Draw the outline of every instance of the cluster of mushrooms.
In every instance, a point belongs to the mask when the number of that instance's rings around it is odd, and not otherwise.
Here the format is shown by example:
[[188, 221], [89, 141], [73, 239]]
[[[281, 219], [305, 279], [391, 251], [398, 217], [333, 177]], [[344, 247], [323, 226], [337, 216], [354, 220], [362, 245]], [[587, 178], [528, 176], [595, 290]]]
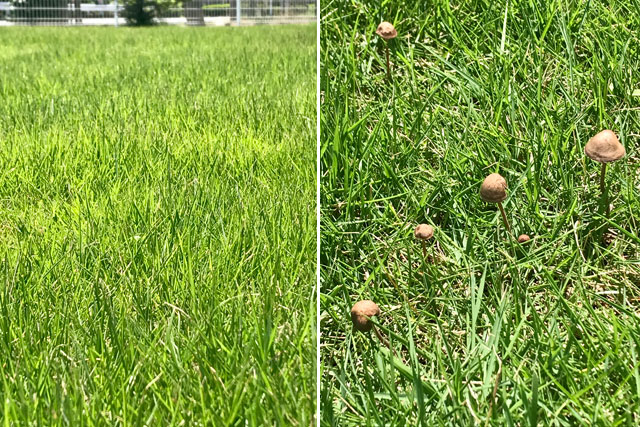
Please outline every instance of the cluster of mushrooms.
[[[610, 130], [603, 130], [590, 138], [584, 149], [585, 155], [591, 159], [601, 163], [600, 186], [603, 202], [606, 207], [606, 215], [608, 218], [610, 211], [605, 182], [605, 177], [607, 164], [618, 160], [625, 156], [625, 149], [614, 132]], [[511, 229], [502, 203], [507, 197], [507, 183], [504, 177], [497, 173], [492, 173], [485, 178], [480, 187], [480, 196], [483, 201], [497, 204], [506, 229], [511, 235]], [[355, 329], [362, 332], [368, 332], [375, 328], [371, 318], [380, 315], [381, 311], [378, 305], [370, 300], [363, 300], [356, 303], [351, 310], [351, 320]], [[414, 231], [414, 237], [421, 241], [423, 255], [426, 259], [426, 242], [434, 236], [434, 228], [428, 224], [419, 224]], [[397, 31], [390, 22], [382, 22], [377, 28], [376, 33], [387, 42], [397, 36]], [[526, 234], [521, 234], [517, 239], [518, 243], [523, 244], [529, 241], [530, 237]], [[387, 76], [390, 77], [389, 48], [385, 43], [387, 66]]]

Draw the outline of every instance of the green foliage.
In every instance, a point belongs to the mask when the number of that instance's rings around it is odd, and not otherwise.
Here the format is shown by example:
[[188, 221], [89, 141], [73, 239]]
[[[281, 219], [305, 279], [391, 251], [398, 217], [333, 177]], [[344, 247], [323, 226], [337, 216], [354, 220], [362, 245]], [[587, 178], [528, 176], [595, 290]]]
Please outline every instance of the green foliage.
[[161, 8], [159, 3], [154, 0], [127, 0], [124, 7], [123, 15], [129, 25], [136, 26], [150, 26], [156, 24], [156, 18], [159, 16]]
[[315, 183], [315, 26], [229, 28], [7, 28], [0, 33], [0, 325], [1, 421], [9, 425], [311, 425], [315, 404], [315, 250], [316, 246]]
[[[606, 425], [640, 425], [640, 261], [640, 210], [638, 144], [640, 98], [632, 96], [640, 86], [640, 19], [637, 2], [433, 1], [428, 2], [356, 0], [323, 2], [321, 33], [321, 215], [322, 425]], [[609, 223], [598, 212], [600, 166], [582, 153], [588, 138], [604, 128], [614, 129], [627, 149], [627, 157], [607, 170], [613, 211]], [[515, 234], [526, 233], [534, 238], [521, 248], [504, 231], [497, 209], [477, 197], [482, 179], [491, 172], [501, 172], [510, 186], [505, 208]], [[390, 342], [395, 357], [373, 337], [351, 331], [349, 307], [359, 299], [373, 299], [382, 309], [378, 327]], [[382, 19], [395, 23], [399, 36], [390, 43], [393, 81], [386, 80], [384, 43], [374, 32]], [[412, 228], [423, 221], [433, 224], [437, 230], [425, 260]], [[607, 223], [612, 235], [608, 245], [595, 238]]]

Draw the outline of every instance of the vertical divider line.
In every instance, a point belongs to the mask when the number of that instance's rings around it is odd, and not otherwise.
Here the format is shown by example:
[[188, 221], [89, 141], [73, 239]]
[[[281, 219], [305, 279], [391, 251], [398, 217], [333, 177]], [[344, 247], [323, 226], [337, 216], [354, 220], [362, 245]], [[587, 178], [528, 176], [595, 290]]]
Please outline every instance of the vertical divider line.
[[320, 386], [321, 382], [320, 371], [321, 358], [320, 353], [321, 336], [320, 329], [320, 211], [321, 206], [320, 189], [320, 182], [321, 170], [320, 157], [321, 153], [320, 140], [320, 0], [316, 0], [316, 224], [317, 228], [316, 237], [316, 425], [320, 426], [320, 409], [321, 390]]

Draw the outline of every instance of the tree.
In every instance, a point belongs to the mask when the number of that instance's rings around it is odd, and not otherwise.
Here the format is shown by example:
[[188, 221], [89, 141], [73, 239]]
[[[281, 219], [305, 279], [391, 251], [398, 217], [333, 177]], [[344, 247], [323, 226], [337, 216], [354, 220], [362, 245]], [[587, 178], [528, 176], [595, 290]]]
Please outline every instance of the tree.
[[135, 26], [149, 26], [155, 24], [160, 11], [160, 5], [154, 0], [128, 0], [125, 5], [123, 14], [128, 24]]

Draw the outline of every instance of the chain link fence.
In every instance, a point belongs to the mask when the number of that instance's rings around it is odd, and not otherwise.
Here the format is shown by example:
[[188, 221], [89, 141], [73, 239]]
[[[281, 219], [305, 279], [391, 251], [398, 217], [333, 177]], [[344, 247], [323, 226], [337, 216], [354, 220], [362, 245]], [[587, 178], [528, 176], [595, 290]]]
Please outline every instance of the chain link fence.
[[[200, 26], [209, 25], [213, 26], [300, 23], [315, 21], [317, 12], [316, 0], [187, 0], [179, 3], [165, 4], [159, 7], [156, 21], [161, 24]], [[83, 25], [88, 26], [95, 25], [112, 26], [127, 25], [124, 16], [124, 5], [122, 1], [114, 0], [108, 3], [104, 0], [96, 0], [92, 3], [84, 3], [79, 0], [16, 0], [8, 2], [0, 2], [0, 26], [24, 25], [61, 26]]]

